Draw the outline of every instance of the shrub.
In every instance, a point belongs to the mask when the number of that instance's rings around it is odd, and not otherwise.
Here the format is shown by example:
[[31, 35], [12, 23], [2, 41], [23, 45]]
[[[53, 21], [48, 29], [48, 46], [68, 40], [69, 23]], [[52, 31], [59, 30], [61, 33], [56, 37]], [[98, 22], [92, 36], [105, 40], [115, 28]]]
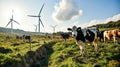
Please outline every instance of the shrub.
[[4, 47], [0, 47], [0, 53], [12, 53], [12, 50], [7, 48], [6, 50]]
[[11, 45], [16, 46], [21, 45], [18, 43], [14, 43]]

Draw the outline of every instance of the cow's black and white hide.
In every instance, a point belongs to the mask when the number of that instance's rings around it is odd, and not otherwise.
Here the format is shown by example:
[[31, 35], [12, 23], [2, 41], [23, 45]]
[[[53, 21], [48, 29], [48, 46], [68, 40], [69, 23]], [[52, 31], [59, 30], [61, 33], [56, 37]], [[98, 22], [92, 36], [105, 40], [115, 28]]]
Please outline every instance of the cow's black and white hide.
[[95, 46], [95, 51], [99, 50], [98, 49], [97, 37], [97, 33], [98, 31], [96, 27], [87, 28], [83, 29], [80, 28], [82, 27], [78, 27], [78, 28], [75, 26], [72, 27], [74, 28], [68, 28], [68, 30], [72, 32], [72, 34], [76, 39], [76, 43], [79, 47], [80, 49], [80, 53], [83, 57], [85, 55], [84, 52], [86, 42], [93, 42], [94, 48]]
[[107, 30], [102, 30], [104, 31], [100, 31], [98, 34], [98, 37], [100, 41], [100, 42], [104, 41], [104, 32]]
[[66, 43], [66, 38], [67, 40], [70, 36], [69, 33], [61, 33], [61, 37], [65, 40]]
[[28, 41], [30, 44], [31, 40], [31, 36], [29, 35], [23, 35], [23, 39], [24, 41]]
[[23, 38], [23, 36], [17, 35], [16, 34], [16, 39], [18, 39], [22, 40]]

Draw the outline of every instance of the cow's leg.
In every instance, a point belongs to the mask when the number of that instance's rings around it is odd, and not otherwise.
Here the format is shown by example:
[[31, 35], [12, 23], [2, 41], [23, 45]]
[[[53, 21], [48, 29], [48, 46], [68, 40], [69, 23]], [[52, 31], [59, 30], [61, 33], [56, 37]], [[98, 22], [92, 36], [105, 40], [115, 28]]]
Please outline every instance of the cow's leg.
[[114, 40], [114, 45], [115, 45], [119, 44], [117, 42], [117, 37], [114, 36], [113, 38]]
[[96, 37], [93, 42], [95, 52], [96, 51], [98, 50], [98, 42]]
[[85, 47], [85, 43], [80, 41], [78, 41], [75, 43], [79, 46], [80, 50], [80, 55], [84, 56], [85, 55], [84, 51]]
[[109, 39], [110, 41], [110, 37], [108, 36], [104, 36], [104, 43], [106, 43], [107, 45], [108, 41]]
[[106, 37], [104, 33], [104, 43], [106, 43]]

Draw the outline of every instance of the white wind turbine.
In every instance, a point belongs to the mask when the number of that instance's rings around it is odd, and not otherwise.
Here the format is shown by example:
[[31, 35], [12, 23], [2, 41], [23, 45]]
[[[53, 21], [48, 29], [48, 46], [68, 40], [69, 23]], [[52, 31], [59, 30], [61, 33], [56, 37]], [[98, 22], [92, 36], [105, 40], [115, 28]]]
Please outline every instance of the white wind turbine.
[[43, 23], [40, 18], [41, 16], [40, 15], [42, 10], [44, 6], [44, 4], [43, 4], [40, 10], [38, 15], [27, 15], [30, 17], [37, 17], [39, 19], [38, 22], [38, 32], [40, 32], [40, 25], [41, 23], [43, 27], [44, 27]]
[[53, 33], [55, 33], [55, 30], [56, 26], [59, 26], [57, 25], [55, 25], [50, 27], [54, 28], [53, 29]]
[[11, 33], [13, 33], [13, 22], [14, 22], [20, 25], [20, 23], [19, 23], [13, 19], [13, 13], [14, 11], [12, 9], [12, 17], [11, 17], [9, 22], [8, 23], [5, 27], [7, 27], [10, 23], [11, 25]]

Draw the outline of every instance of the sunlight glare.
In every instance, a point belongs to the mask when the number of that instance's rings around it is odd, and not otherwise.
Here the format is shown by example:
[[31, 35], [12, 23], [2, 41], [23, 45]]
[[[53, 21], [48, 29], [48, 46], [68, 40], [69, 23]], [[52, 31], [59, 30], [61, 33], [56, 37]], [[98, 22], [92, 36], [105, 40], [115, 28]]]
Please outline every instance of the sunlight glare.
[[[4, 5], [3, 11], [5, 12], [1, 12], [4, 14], [2, 14], [4, 18], [2, 19], [6, 21], [5, 23], [7, 24], [10, 20], [12, 17], [12, 13], [13, 15], [13, 19], [19, 23], [21, 24], [21, 21], [24, 17], [23, 18], [24, 14], [23, 16], [23, 11], [21, 7], [17, 5], [6, 5], [5, 7]], [[14, 24], [14, 28], [19, 28], [20, 25], [19, 25], [15, 23]], [[8, 25], [8, 28], [10, 28], [10, 25]], [[12, 12], [13, 9], [13, 14]]]

